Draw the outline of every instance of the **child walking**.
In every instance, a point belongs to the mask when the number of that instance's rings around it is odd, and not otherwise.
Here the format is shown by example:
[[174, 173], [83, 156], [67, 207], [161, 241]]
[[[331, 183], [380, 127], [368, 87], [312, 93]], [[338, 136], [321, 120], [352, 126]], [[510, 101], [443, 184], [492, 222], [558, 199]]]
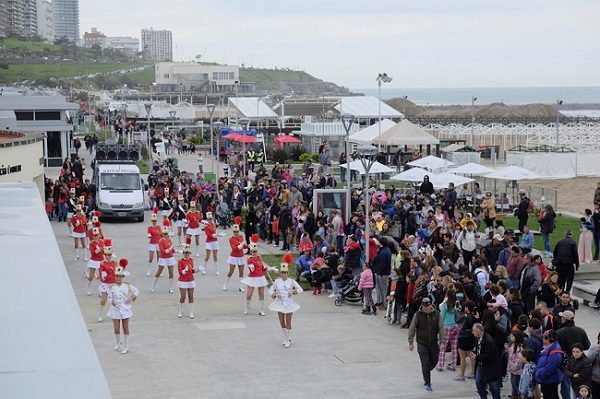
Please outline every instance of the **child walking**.
[[533, 350], [529, 349], [522, 349], [521, 354], [522, 360], [524, 364], [519, 384], [518, 393], [522, 399], [533, 399], [535, 394], [536, 384], [534, 378], [536, 366], [534, 362], [534, 354]]
[[525, 336], [523, 332], [519, 330], [512, 330], [510, 337], [510, 343], [505, 343], [505, 348], [508, 353], [508, 363], [507, 370], [510, 374], [510, 378], [512, 390], [512, 397], [519, 397], [519, 387], [523, 366], [522, 354], [525, 344]]
[[370, 315], [371, 313], [376, 316], [376, 306], [374, 306], [372, 295], [372, 291], [374, 287], [374, 276], [369, 264], [366, 261], [363, 266], [363, 271], [361, 272], [358, 290], [363, 292], [363, 307], [362, 314]]

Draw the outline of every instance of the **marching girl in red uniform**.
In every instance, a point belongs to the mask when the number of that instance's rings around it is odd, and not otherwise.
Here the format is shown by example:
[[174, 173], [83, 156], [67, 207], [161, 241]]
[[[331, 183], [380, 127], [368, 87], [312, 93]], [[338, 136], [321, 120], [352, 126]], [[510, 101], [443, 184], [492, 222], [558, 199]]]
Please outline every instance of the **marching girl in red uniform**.
[[88, 271], [87, 275], [88, 283], [88, 287], [87, 296], [91, 295], [91, 284], [93, 280], [97, 270], [99, 269], [101, 264], [104, 259], [104, 244], [98, 227], [93, 227], [91, 230], [93, 238], [90, 242], [89, 247], [90, 254], [90, 258], [87, 264]]
[[[212, 211], [212, 207], [207, 207], [206, 217], [207, 221], [204, 230], [206, 237], [205, 249], [206, 253], [203, 268], [205, 269], [209, 260], [212, 251], [213, 256], [213, 260], [215, 271], [215, 273], [218, 277], [220, 274], [218, 267], [218, 255], [219, 245], [216, 230], [216, 226], [213, 221]], [[203, 274], [206, 274], [205, 270], [201, 270]]]
[[76, 211], [71, 220], [72, 225], [73, 229], [71, 235], [74, 239], [74, 244], [75, 256], [74, 260], [80, 260], [79, 249], [79, 242], [84, 251], [84, 260], [87, 261], [87, 255], [85, 242], [86, 238], [87, 221], [82, 208], [79, 203], [76, 207]]
[[116, 268], [116, 263], [112, 259], [113, 250], [112, 249], [112, 239], [108, 238], [103, 241], [104, 247], [104, 260], [102, 261], [98, 270], [98, 278], [100, 282], [98, 289], [101, 295], [100, 304], [100, 310], [98, 318], [99, 323], [103, 320], [103, 309], [106, 303], [108, 296], [109, 286], [115, 283], [115, 279], [114, 275]]
[[[188, 238], [195, 237], [196, 257], [200, 257], [199, 248], [200, 243], [199, 236], [200, 238], [201, 229], [202, 215], [196, 207], [196, 199], [194, 196], [190, 202], [190, 210], [186, 213], [187, 231]], [[191, 240], [190, 245], [191, 247]]]
[[190, 319], [194, 318], [193, 308], [194, 306], [194, 290], [196, 286], [194, 275], [199, 270], [194, 268], [194, 262], [190, 255], [191, 251], [189, 243], [184, 244], [183, 251], [183, 258], [179, 259], [178, 264], [178, 274], [179, 272], [178, 287], [180, 292], [179, 309], [178, 317], [181, 318], [183, 315], [183, 306], [187, 294], [189, 306], [189, 315]]
[[259, 302], [260, 309], [258, 314], [261, 316], [266, 316], [263, 310], [264, 306], [264, 292], [267, 285], [267, 280], [263, 274], [267, 271], [277, 271], [277, 269], [273, 267], [266, 267], [263, 263], [261, 257], [257, 254], [259, 237], [258, 234], [252, 234], [249, 247], [251, 254], [247, 261], [249, 270], [249, 274], [242, 281], [243, 284], [247, 285], [246, 304], [246, 308], [243, 314], [248, 314], [250, 310], [251, 299], [255, 288], [258, 288]]
[[155, 207], [151, 216], [151, 225], [147, 229], [147, 235], [149, 240], [148, 249], [149, 252], [147, 276], [150, 276], [151, 272], [151, 268], [155, 252], [156, 254], [157, 262], [159, 258], [159, 248], [158, 244], [161, 238], [162, 232], [160, 227], [157, 223], [158, 218], [157, 215], [158, 211], [158, 207]]
[[155, 275], [155, 279], [151, 287], [152, 294], [155, 290], [155, 286], [163, 271], [166, 265], [168, 269], [169, 283], [169, 293], [173, 294], [172, 284], [173, 286], [173, 267], [177, 265], [174, 256], [174, 250], [172, 242], [169, 236], [169, 224], [168, 220], [163, 221], [162, 233], [162, 237], [159, 241], [159, 253], [158, 268]]
[[223, 291], [227, 291], [227, 286], [230, 279], [234, 272], [236, 266], [238, 266], [240, 283], [239, 288], [240, 293], [245, 291], [241, 282], [243, 278], [244, 268], [246, 261], [244, 255], [244, 249], [248, 247], [243, 238], [239, 233], [240, 231], [240, 225], [242, 220], [240, 216], [236, 216], [234, 220], [233, 231], [233, 235], [229, 240], [231, 251], [230, 255], [228, 259], [229, 269], [226, 280], [223, 286]]

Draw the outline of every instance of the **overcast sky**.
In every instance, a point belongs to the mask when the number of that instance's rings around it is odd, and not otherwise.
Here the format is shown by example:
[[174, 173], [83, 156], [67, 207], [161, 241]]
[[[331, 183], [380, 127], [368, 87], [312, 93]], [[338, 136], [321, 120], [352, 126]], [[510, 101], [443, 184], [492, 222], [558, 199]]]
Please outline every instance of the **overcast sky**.
[[140, 36], [141, 28], [167, 29], [173, 32], [174, 61], [193, 61], [198, 54], [206, 61], [267, 68], [284, 67], [303, 70], [318, 78], [351, 88], [377, 88], [375, 77], [383, 71], [395, 78], [385, 88], [509, 87], [546, 86], [600, 86], [600, 0], [513, 0], [493, 1], [471, 0], [303, 0], [296, 1], [244, 0], [200, 1], [196, 0], [104, 0], [100, 2], [81, 0], [80, 5], [80, 35], [94, 27], [108, 36]]

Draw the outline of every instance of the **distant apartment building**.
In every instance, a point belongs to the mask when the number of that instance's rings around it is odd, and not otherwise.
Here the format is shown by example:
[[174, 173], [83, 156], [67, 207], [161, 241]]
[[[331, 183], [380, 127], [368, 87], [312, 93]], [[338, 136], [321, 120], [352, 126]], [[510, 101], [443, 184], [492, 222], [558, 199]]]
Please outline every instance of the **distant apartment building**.
[[24, 10], [24, 0], [4, 0], [4, 6], [0, 14], [5, 14], [5, 29], [4, 27], [5, 32], [4, 36], [9, 37], [20, 37], [24, 35], [24, 22], [23, 18]]
[[43, 39], [44, 41], [52, 43], [54, 40], [53, 13], [52, 3], [47, 0], [37, 0], [37, 35]]
[[144, 59], [158, 61], [170, 61], [173, 59], [172, 44], [172, 32], [165, 30], [155, 30], [152, 28], [148, 29], [142, 29], [141, 33], [142, 49]]
[[32, 37], [38, 35], [37, 0], [23, 0], [23, 34], [27, 37]]
[[78, 44], [79, 42], [79, 0], [53, 0], [52, 3], [53, 11], [54, 33], [54, 38], [59, 39], [65, 37], [71, 42]]
[[130, 37], [106, 37], [107, 47], [116, 49], [120, 51], [124, 54], [128, 56], [133, 57], [140, 51], [140, 42], [138, 38]]
[[[6, 18], [7, 16], [5, 12], [0, 12], [0, 37], [6, 37], [7, 35], [7, 20]], [[7, 7], [7, 0], [0, 0], [0, 10], [5, 10]]]
[[98, 31], [96, 27], [92, 27], [90, 32], [85, 32], [83, 36], [83, 47], [91, 47], [95, 45], [99, 45], [102, 49], [107, 47], [107, 37], [103, 33]]
[[[158, 91], [165, 92], [176, 92], [180, 91], [187, 92], [214, 93], [232, 93], [240, 89], [239, 66], [219, 65], [208, 65], [191, 62], [160, 62], [155, 64], [155, 82]], [[253, 89], [249, 87], [244, 88], [248, 90]]]

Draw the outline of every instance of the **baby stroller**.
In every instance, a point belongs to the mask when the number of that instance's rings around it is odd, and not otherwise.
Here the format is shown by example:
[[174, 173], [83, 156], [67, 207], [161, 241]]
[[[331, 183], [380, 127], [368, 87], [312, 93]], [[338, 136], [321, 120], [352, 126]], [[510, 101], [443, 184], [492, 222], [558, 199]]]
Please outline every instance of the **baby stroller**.
[[362, 299], [363, 295], [358, 289], [359, 282], [360, 278], [360, 274], [358, 274], [344, 286], [340, 287], [340, 291], [337, 296], [334, 302], [335, 306], [340, 306], [346, 301], [353, 303], [358, 303], [362, 304]]
[[216, 209], [217, 227], [221, 226], [225, 229], [231, 227], [231, 213], [228, 204], [224, 201], [222, 201], [217, 205]]

